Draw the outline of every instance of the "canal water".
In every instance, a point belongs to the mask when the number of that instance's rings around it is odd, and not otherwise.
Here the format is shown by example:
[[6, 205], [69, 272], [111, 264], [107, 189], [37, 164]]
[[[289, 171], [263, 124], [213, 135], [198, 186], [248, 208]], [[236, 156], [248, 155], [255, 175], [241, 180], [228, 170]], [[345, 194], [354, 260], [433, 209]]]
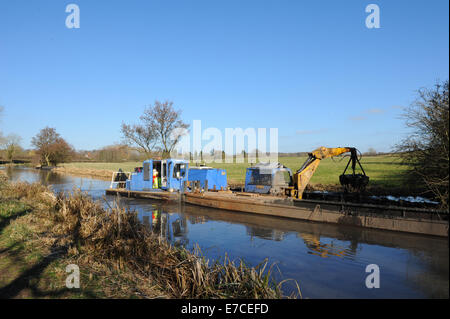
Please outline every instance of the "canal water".
[[[282, 284], [285, 295], [297, 291], [294, 280], [298, 282], [303, 298], [449, 298], [449, 244], [448, 239], [336, 225], [321, 224], [308, 222], [205, 208], [184, 204], [164, 204], [157, 201], [129, 199], [121, 198], [120, 203], [138, 212], [140, 220], [154, 232], [159, 234], [175, 245], [182, 245], [190, 249], [198, 245], [205, 257], [211, 260], [223, 260], [226, 253], [231, 259], [243, 259], [246, 264], [255, 266], [267, 258], [277, 281], [293, 279]], [[95, 199], [112, 203], [116, 198], [104, 195], [109, 182], [88, 178], [82, 178], [25, 168], [9, 168], [3, 168], [12, 181], [38, 182], [51, 186], [55, 192], [62, 191], [71, 191], [75, 186], [87, 192]], [[373, 270], [365, 272], [368, 265], [377, 265], [379, 272], [379, 288], [366, 288], [366, 278], [374, 275]]]

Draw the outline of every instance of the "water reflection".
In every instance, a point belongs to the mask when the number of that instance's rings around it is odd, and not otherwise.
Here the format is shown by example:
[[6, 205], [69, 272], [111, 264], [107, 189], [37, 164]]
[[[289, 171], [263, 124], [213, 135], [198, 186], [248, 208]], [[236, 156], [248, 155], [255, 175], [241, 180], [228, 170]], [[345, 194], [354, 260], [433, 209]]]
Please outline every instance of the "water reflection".
[[6, 173], [10, 181], [18, 181], [32, 183], [40, 183], [51, 187], [55, 192], [66, 191], [70, 192], [75, 187], [87, 192], [95, 199], [101, 198], [104, 194], [104, 190], [109, 186], [109, 182], [95, 179], [65, 175], [55, 173], [50, 170], [39, 170], [35, 168], [6, 166], [3, 169]]
[[176, 246], [186, 246], [189, 244], [188, 233], [188, 223], [184, 215], [163, 212], [160, 208], [153, 208], [148, 211], [142, 211], [137, 206], [131, 207], [127, 208], [140, 211], [139, 217], [143, 224], [153, 233], [170, 242]]
[[303, 240], [306, 245], [310, 251], [307, 253], [314, 255], [324, 258], [327, 258], [333, 256], [343, 258], [347, 256], [352, 258], [356, 253], [354, 248], [347, 248], [341, 245], [332, 243], [330, 244], [320, 242], [320, 237], [314, 234], [298, 234]]
[[19, 169], [13, 166], [5, 166], [7, 167], [2, 167], [11, 181], [23, 181], [27, 182], [32, 183], [38, 182], [45, 185], [50, 185], [57, 181], [61, 179], [58, 175], [49, 170], [38, 170], [30, 168], [24, 167]]
[[[214, 210], [190, 205], [163, 205], [155, 203], [149, 206], [146, 201], [130, 200], [127, 205], [131, 209], [137, 210], [142, 221], [150, 229], [175, 245], [182, 245], [191, 250], [197, 242], [206, 256], [212, 259], [221, 258], [226, 252], [232, 258], [243, 258], [246, 262], [255, 265], [268, 256], [270, 262], [275, 262], [281, 271], [281, 275], [277, 275], [279, 280], [291, 278], [301, 283], [302, 291], [307, 297], [315, 298], [448, 298], [448, 241], [444, 239], [350, 227], [338, 227], [334, 225], [320, 224], [218, 210]], [[383, 289], [373, 290], [365, 288], [365, 267], [371, 263], [379, 264], [383, 277]], [[289, 283], [284, 287], [286, 294], [295, 291], [295, 283]]]
[[[191, 249], [198, 244], [206, 258], [213, 260], [223, 257], [226, 252], [231, 258], [243, 258], [249, 265], [256, 265], [268, 257], [270, 263], [276, 263], [281, 273], [275, 272], [276, 280], [291, 279], [297, 280], [305, 297], [316, 298], [449, 298], [449, 252], [447, 239], [337, 225], [322, 224], [226, 211], [181, 204], [170, 204], [145, 200], [121, 199], [120, 204], [138, 212], [139, 219], [154, 233], [175, 245], [179, 245]], [[37, 181], [51, 186], [56, 190], [71, 190], [73, 186], [78, 186], [87, 191], [95, 198], [102, 198], [109, 183], [90, 179], [59, 175], [35, 170], [13, 170], [6, 170], [11, 180]], [[370, 264], [376, 264], [380, 267], [381, 281], [381, 289], [367, 289], [364, 284], [366, 276], [365, 267]], [[293, 282], [287, 282], [282, 288], [287, 295], [297, 289]], [[115, 197], [105, 197], [110, 204], [114, 201]]]
[[246, 230], [248, 235], [253, 239], [253, 237], [257, 237], [259, 238], [277, 241], [281, 241], [283, 240], [284, 232], [278, 231], [274, 229], [263, 228], [251, 226], [246, 226]]

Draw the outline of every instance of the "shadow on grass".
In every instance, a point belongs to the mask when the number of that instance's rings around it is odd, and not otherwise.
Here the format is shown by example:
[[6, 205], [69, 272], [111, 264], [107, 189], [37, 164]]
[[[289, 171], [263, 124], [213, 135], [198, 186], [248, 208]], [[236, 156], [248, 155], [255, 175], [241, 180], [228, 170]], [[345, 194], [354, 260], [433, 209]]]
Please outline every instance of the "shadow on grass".
[[6, 217], [4, 217], [0, 216], [0, 234], [3, 230], [3, 229], [7, 227], [10, 223], [16, 219], [21, 217], [25, 215], [30, 212], [31, 212], [31, 209], [27, 208], [28, 209], [24, 209], [10, 216]]
[[402, 162], [398, 161], [388, 162], [380, 162], [372, 161], [370, 162], [362, 163], [364, 168], [366, 166], [368, 167], [372, 165], [377, 165], [384, 166], [388, 165], [403, 166], [408, 166], [409, 164]]
[[[8, 284], [0, 288], [0, 299], [28, 297], [35, 298], [47, 298], [70, 297], [72, 293], [80, 294], [85, 298], [98, 298], [93, 292], [84, 289], [82, 290], [78, 289], [74, 290], [65, 287], [60, 289], [45, 291], [38, 287], [41, 280], [46, 280], [44, 272], [50, 264], [58, 259], [63, 258], [67, 255], [67, 248], [56, 244], [60, 241], [57, 239], [50, 249], [51, 253], [32, 266], [25, 270], [16, 278]], [[20, 248], [22, 242], [16, 242], [6, 248], [1, 249], [0, 252], [6, 258], [11, 258], [11, 265], [18, 268], [29, 263], [26, 259], [27, 256], [23, 254], [23, 249]], [[24, 209], [8, 217], [0, 217], [0, 233], [14, 220], [23, 216], [32, 211], [31, 209]]]
[[[51, 253], [43, 258], [37, 263], [24, 271], [15, 279], [8, 284], [0, 288], [0, 299], [17, 298], [23, 297], [22, 293], [29, 290], [30, 296], [28, 294], [24, 297], [41, 298], [50, 298], [71, 297], [72, 292], [83, 296], [83, 298], [99, 298], [92, 292], [85, 289], [77, 289], [75, 290], [64, 287], [59, 289], [46, 291], [38, 287], [41, 280], [45, 279], [44, 272], [51, 263], [58, 259], [63, 258], [67, 255], [67, 248], [56, 245], [54, 245], [50, 249]], [[7, 253], [9, 257], [11, 257], [14, 265], [21, 265], [26, 264], [26, 262], [20, 253], [20, 251], [10, 249]]]
[[6, 248], [2, 249], [0, 249], [0, 254], [6, 253], [10, 251], [13, 251], [17, 247], [19, 246], [19, 242], [18, 244], [17, 242], [13, 244]]

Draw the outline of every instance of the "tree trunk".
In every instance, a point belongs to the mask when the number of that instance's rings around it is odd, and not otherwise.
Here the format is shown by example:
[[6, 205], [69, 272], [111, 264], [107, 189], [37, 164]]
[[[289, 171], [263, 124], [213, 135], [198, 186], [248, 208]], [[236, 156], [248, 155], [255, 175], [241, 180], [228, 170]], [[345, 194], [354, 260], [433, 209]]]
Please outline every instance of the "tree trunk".
[[50, 166], [50, 162], [49, 155], [45, 154], [47, 155], [44, 155], [47, 167], [48, 166]]

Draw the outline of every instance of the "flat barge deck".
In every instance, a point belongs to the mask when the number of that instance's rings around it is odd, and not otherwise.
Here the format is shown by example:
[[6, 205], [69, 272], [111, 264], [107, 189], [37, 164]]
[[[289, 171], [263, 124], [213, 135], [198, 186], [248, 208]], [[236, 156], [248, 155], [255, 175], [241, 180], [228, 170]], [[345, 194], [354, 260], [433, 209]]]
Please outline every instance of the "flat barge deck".
[[119, 195], [123, 197], [134, 198], [150, 199], [166, 201], [176, 201], [181, 199], [180, 193], [176, 192], [156, 191], [132, 191], [125, 189], [110, 189], [112, 188], [106, 190], [106, 195]]
[[123, 189], [109, 189], [105, 192], [109, 195], [119, 195], [124, 197], [143, 198], [167, 201], [181, 201], [188, 204], [225, 210], [262, 215], [266, 215], [315, 222], [348, 225], [376, 229], [405, 232], [444, 237], [448, 237], [448, 211], [419, 208], [395, 206], [387, 206], [346, 202], [318, 200], [299, 200], [295, 199], [226, 191], [212, 192], [194, 192], [181, 194], [177, 192], [131, 191]]

